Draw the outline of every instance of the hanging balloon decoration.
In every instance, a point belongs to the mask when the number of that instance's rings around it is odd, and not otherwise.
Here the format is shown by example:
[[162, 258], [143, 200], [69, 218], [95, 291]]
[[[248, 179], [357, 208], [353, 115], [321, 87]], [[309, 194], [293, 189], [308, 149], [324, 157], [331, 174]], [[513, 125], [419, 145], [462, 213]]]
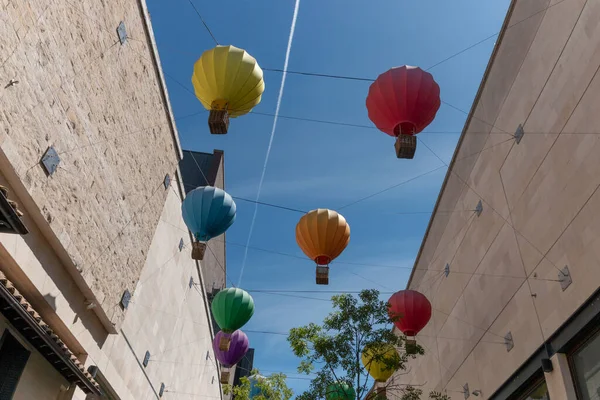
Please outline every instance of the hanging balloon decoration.
[[182, 204], [182, 213], [185, 224], [192, 233], [195, 240], [192, 245], [192, 258], [196, 260], [202, 260], [206, 249], [206, 242], [211, 239], [224, 233], [234, 222], [236, 218], [236, 205], [231, 196], [221, 189], [210, 186], [203, 186], [190, 191], [187, 195]]
[[376, 127], [388, 135], [396, 137], [395, 149], [398, 158], [413, 159], [416, 148], [416, 134], [422, 131], [433, 121], [441, 103], [440, 96], [440, 89], [431, 74], [417, 67], [409, 66], [402, 66], [391, 69], [380, 75], [370, 87], [366, 101], [369, 117]]
[[356, 400], [356, 393], [353, 387], [347, 383], [342, 381], [339, 381], [326, 387], [326, 393], [326, 397], [325, 395], [326, 400]]
[[425, 295], [417, 291], [411, 290], [402, 290], [393, 294], [388, 301], [389, 305], [388, 310], [389, 317], [394, 321], [394, 325], [407, 336], [406, 343], [406, 352], [409, 354], [415, 354], [417, 349], [415, 336], [425, 327], [431, 318], [432, 308], [431, 304]]
[[265, 393], [263, 393], [263, 391], [258, 385], [259, 382], [265, 382], [267, 378], [266, 377], [259, 374], [255, 374], [249, 377], [250, 387], [249, 399], [252, 399], [261, 395], [265, 398], [266, 398]]
[[301, 217], [296, 227], [296, 240], [300, 248], [310, 259], [315, 261], [316, 265], [316, 284], [327, 285], [329, 281], [329, 263], [339, 256], [349, 243], [350, 237], [350, 227], [342, 215], [332, 210], [324, 209], [317, 209], [309, 212]]
[[211, 305], [212, 314], [224, 334], [219, 337], [219, 349], [222, 351], [228, 351], [230, 347], [232, 333], [244, 326], [250, 319], [254, 312], [254, 303], [252, 297], [244, 290], [237, 288], [225, 288], [217, 293], [213, 299]]
[[209, 118], [209, 126], [211, 134], [226, 134], [229, 126], [229, 118], [234, 118], [249, 113], [260, 101], [265, 88], [263, 77], [263, 72], [254, 58], [245, 51], [233, 46], [219, 46], [212, 49], [205, 51], [195, 63], [192, 78], [192, 83], [197, 97], [205, 108], [210, 111]]
[[[230, 373], [230, 368], [241, 360], [247, 352], [249, 347], [249, 340], [245, 333], [240, 330], [236, 330], [231, 335], [227, 334], [222, 331], [218, 332], [213, 341], [213, 350], [218, 361], [222, 364], [223, 368], [221, 371], [221, 377], [220, 382], [226, 385], [229, 381]], [[230, 342], [229, 349], [225, 351], [220, 349], [219, 345], [225, 336], [229, 336]]]
[[365, 349], [362, 354], [361, 359], [364, 367], [375, 381], [377, 394], [383, 397], [386, 397], [386, 389], [383, 384], [394, 374], [395, 370], [391, 365], [399, 365], [400, 358], [395, 348], [391, 345], [385, 345], [374, 348]]

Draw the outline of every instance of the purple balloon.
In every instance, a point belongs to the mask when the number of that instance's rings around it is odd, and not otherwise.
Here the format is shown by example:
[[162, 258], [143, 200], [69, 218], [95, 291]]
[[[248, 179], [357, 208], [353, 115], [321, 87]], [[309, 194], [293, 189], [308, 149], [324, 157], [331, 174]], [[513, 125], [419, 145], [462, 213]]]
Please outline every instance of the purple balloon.
[[[230, 334], [219, 331], [213, 341], [213, 350], [218, 361], [226, 367], [230, 367], [236, 364], [244, 357], [248, 350], [249, 346], [249, 340], [245, 333], [240, 330], [237, 330]], [[230, 346], [228, 351], [221, 351], [219, 348], [219, 342], [222, 337], [230, 337], [231, 341]]]

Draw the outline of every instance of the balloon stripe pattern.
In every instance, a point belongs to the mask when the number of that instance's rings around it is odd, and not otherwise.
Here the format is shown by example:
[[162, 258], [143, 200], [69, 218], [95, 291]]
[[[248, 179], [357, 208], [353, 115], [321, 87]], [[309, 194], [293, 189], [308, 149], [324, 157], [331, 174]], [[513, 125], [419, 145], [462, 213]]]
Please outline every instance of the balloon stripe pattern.
[[262, 71], [255, 58], [242, 49], [230, 45], [228, 46], [217, 46], [212, 49], [205, 51], [195, 64], [192, 79], [192, 83], [197, 97], [207, 110], [213, 109], [213, 102], [227, 103], [228, 115], [233, 118], [246, 114], [260, 103], [265, 87]]
[[254, 314], [254, 304], [253, 299], [250, 294], [243, 290], [238, 288], [227, 288], [218, 292], [212, 301], [211, 308], [215, 320], [223, 332], [228, 333], [232, 333], [246, 324]]
[[[411, 135], [423, 131], [434, 119], [441, 105], [439, 85], [435, 81], [432, 75], [418, 67], [408, 66], [401, 66], [389, 70], [383, 73], [371, 84], [366, 101], [366, 106], [368, 110], [368, 116], [378, 129], [391, 136], [397, 136], [402, 133]], [[401, 127], [406, 123], [412, 130], [402, 130]]]
[[[221, 331], [218, 332], [213, 341], [213, 350], [217, 359], [224, 367], [229, 368], [239, 362], [247, 352], [249, 348], [249, 341], [247, 335], [240, 330], [236, 330], [230, 335]], [[230, 337], [230, 345], [229, 350], [225, 351], [220, 350], [219, 345], [221, 338], [227, 335]]]
[[395, 348], [391, 345], [386, 345], [377, 349], [370, 349], [363, 351], [361, 358], [363, 365], [376, 382], [386, 382], [393, 374], [395, 372], [393, 368], [388, 367], [392, 360], [397, 360], [399, 356]]
[[431, 318], [432, 310], [431, 304], [425, 295], [417, 291], [411, 290], [402, 290], [393, 294], [388, 301], [389, 305], [388, 314], [391, 319], [395, 319], [394, 324], [397, 328], [407, 336], [412, 337], [416, 336], [427, 324]]
[[185, 223], [196, 239], [200, 241], [207, 241], [222, 234], [235, 222], [236, 216], [236, 205], [231, 196], [221, 189], [210, 186], [206, 186], [197, 188], [189, 192], [182, 204], [182, 214]]
[[308, 257], [321, 265], [328, 264], [341, 254], [348, 244], [350, 239], [350, 227], [342, 215], [332, 210], [324, 209], [316, 209], [302, 216], [296, 227], [296, 239], [299, 246]]

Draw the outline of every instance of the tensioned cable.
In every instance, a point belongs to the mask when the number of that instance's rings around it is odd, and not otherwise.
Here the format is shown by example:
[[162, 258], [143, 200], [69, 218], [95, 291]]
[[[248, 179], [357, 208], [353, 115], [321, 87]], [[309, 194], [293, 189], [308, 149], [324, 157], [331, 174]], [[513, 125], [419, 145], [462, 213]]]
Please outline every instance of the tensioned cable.
[[[263, 165], [256, 195], [256, 199], [257, 203], [259, 200], [266, 172], [275, 134], [276, 132], [278, 117], [282, 101], [287, 75], [286, 70], [287, 72], [291, 52], [297, 19], [299, 11], [300, 0], [295, 0], [293, 15], [285, 55], [282, 78], [276, 104], [275, 114]], [[249, 246], [251, 241], [258, 211], [258, 204], [256, 204], [254, 209], [247, 240], [247, 246]], [[244, 253], [238, 281], [238, 286], [241, 284], [247, 260], [247, 247], [244, 252]]]
[[206, 29], [217, 46], [219, 43], [212, 32], [208, 25], [207, 25], [205, 21], [196, 7], [193, 3], [192, 0], [188, 0], [188, 1], [193, 8], [197, 15], [200, 19]]
[[544, 253], [543, 253], [521, 233], [497, 210], [484, 198], [467, 182], [457, 173], [434, 151], [421, 139], [417, 138], [431, 153], [448, 167], [448, 171], [453, 174], [467, 187], [480, 198], [482, 202], [486, 204], [491, 209], [507, 224], [517, 233], [527, 241], [531, 246], [554, 266], [558, 271], [562, 272], [556, 265], [556, 264], [547, 258]]

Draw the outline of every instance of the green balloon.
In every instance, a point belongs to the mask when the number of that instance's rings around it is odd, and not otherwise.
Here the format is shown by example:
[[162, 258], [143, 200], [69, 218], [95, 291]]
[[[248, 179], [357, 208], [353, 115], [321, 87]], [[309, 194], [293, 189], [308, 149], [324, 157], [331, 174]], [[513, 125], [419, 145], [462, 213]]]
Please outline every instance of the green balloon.
[[212, 302], [211, 309], [214, 317], [221, 330], [226, 333], [232, 333], [246, 324], [250, 319], [254, 312], [254, 303], [252, 297], [244, 290], [237, 288], [225, 288], [217, 293]]
[[327, 387], [326, 396], [326, 400], [356, 400], [356, 393], [352, 386], [348, 385], [346, 382], [338, 382], [333, 384], [332, 384]]

